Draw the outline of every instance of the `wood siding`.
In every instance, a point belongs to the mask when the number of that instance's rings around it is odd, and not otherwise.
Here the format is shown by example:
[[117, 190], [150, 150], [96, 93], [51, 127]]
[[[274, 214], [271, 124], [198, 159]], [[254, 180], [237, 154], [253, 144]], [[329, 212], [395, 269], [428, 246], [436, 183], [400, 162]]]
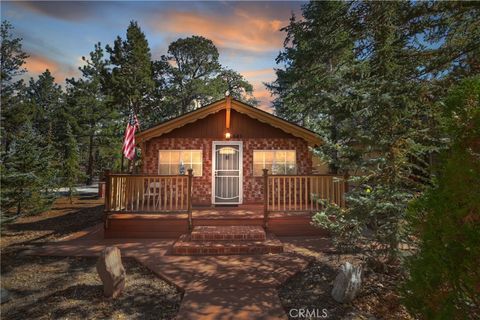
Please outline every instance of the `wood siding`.
[[[216, 113], [172, 131], [161, 136], [164, 138], [210, 138], [222, 140], [226, 131], [226, 110], [222, 110]], [[257, 138], [295, 138], [294, 136], [270, 125], [251, 118], [248, 116], [231, 109], [231, 122], [229, 131], [232, 135], [232, 139]]]

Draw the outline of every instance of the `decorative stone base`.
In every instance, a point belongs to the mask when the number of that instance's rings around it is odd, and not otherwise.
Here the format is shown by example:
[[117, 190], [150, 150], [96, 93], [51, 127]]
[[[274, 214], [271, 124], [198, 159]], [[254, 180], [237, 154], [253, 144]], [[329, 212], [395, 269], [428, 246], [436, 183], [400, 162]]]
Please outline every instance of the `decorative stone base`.
[[[239, 232], [225, 233], [224, 226], [210, 226], [210, 228], [193, 230], [192, 235], [184, 234], [173, 244], [172, 251], [173, 255], [231, 255], [281, 253], [283, 252], [283, 244], [272, 234], [267, 234], [266, 236], [264, 231], [262, 236], [258, 230], [253, 229], [252, 233]], [[232, 237], [232, 234], [234, 238], [242, 236], [245, 239], [249, 239], [257, 237], [265, 237], [264, 240], [198, 240], [201, 237], [221, 237], [225, 238]], [[240, 231], [244, 227], [234, 226], [239, 229], [232, 228], [230, 231]], [[218, 231], [212, 228], [220, 228]], [[196, 241], [192, 238], [194, 234]]]
[[261, 226], [195, 226], [192, 231], [190, 236], [191, 240], [195, 241], [212, 240], [241, 240], [262, 241], [266, 240], [266, 234], [264, 230]]

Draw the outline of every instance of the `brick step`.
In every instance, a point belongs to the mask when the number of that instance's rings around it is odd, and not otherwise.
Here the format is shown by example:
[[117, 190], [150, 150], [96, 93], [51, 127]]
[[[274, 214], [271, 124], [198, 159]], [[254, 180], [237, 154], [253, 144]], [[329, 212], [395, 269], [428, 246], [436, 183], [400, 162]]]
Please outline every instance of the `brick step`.
[[172, 248], [172, 254], [177, 255], [232, 255], [255, 254], [282, 253], [283, 251], [283, 245], [281, 241], [276, 238], [273, 234], [267, 234], [266, 240], [260, 241], [230, 240], [209, 240], [200, 241], [191, 239], [190, 235], [184, 234], [175, 242]]
[[195, 226], [192, 231], [190, 239], [194, 241], [215, 240], [233, 240], [256, 241], [262, 241], [266, 240], [266, 234], [264, 230], [261, 226]]

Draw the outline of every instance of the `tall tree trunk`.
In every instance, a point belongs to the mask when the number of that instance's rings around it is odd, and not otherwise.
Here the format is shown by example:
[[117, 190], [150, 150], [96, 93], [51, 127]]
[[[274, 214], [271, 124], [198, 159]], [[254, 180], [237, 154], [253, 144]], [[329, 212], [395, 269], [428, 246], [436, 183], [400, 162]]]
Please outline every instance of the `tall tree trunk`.
[[92, 133], [89, 138], [89, 145], [88, 158], [87, 175], [87, 179], [86, 183], [87, 185], [91, 185], [93, 181], [93, 169], [94, 163], [93, 150], [93, 146], [94, 138]]

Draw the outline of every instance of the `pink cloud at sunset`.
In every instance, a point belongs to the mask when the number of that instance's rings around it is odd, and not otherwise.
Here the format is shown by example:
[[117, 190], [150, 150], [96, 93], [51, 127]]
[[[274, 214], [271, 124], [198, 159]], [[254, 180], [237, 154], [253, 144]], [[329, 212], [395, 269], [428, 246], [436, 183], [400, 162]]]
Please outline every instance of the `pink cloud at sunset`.
[[278, 30], [287, 22], [282, 20], [248, 16], [241, 10], [235, 10], [234, 16], [223, 16], [200, 14], [193, 12], [186, 12], [172, 11], [160, 17], [152, 18], [149, 22], [152, 28], [158, 31], [189, 35], [194, 34], [201, 35], [212, 40], [218, 48], [228, 48], [258, 52], [278, 50], [282, 45], [284, 34]]
[[239, 72], [253, 85], [254, 89], [253, 95], [259, 102], [259, 108], [263, 110], [271, 113], [273, 111], [270, 105], [271, 97], [270, 93], [267, 89], [263, 83], [273, 81], [275, 78], [275, 72], [273, 68], [263, 68], [265, 69], [249, 70]]
[[65, 65], [51, 59], [39, 55], [31, 54], [27, 60], [24, 66], [27, 70], [30, 76], [37, 76], [42, 73], [47, 69], [48, 69], [55, 78], [58, 83], [63, 84], [65, 79], [73, 77], [78, 75], [78, 72], [74, 66], [69, 65]]

